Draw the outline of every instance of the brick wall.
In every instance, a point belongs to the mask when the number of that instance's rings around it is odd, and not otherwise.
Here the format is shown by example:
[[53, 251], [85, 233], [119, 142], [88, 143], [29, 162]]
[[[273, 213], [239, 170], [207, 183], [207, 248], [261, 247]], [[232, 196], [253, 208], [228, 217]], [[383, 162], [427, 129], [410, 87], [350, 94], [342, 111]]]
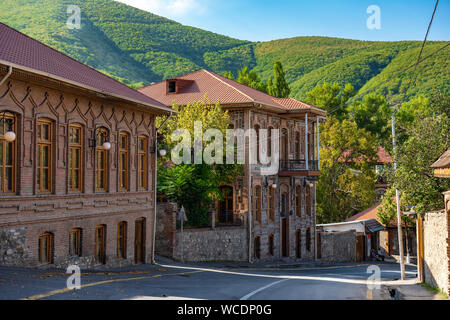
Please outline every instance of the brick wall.
[[[83, 91], [65, 87], [34, 76], [13, 74], [0, 88], [0, 111], [6, 110], [15, 114], [17, 118], [16, 147], [16, 175], [17, 186], [15, 194], [0, 195], [0, 238], [3, 239], [0, 248], [0, 264], [24, 266], [40, 266], [38, 256], [39, 236], [46, 232], [53, 234], [53, 267], [61, 267], [74, 263], [87, 267], [95, 266], [95, 228], [99, 225], [106, 225], [106, 264], [115, 266], [134, 263], [135, 231], [136, 220], [145, 219], [144, 250], [145, 261], [151, 262], [153, 229], [154, 165], [154, 156], [150, 153], [155, 129], [154, 122], [156, 115], [149, 110], [143, 110], [125, 102], [114, 101], [96, 96]], [[52, 121], [52, 193], [41, 194], [37, 191], [36, 156], [36, 123], [41, 117]], [[68, 154], [69, 126], [73, 122], [83, 127], [82, 188], [81, 193], [71, 194], [68, 189]], [[89, 147], [89, 140], [95, 137], [96, 129], [100, 126], [108, 128], [112, 147], [108, 154], [108, 168], [107, 172], [108, 190], [98, 194], [95, 189], [96, 153], [94, 148]], [[118, 181], [119, 167], [118, 139], [120, 131], [129, 133], [128, 191], [120, 191]], [[144, 135], [148, 138], [147, 189], [143, 190], [138, 189], [137, 181], [138, 175], [137, 140], [139, 135]], [[72, 228], [82, 228], [82, 257], [69, 257], [69, 233]], [[126, 259], [117, 259], [117, 224], [122, 221], [127, 222]]]
[[171, 258], [174, 256], [175, 245], [176, 243], [176, 217], [178, 210], [178, 206], [173, 203], [158, 203], [157, 206], [156, 229], [155, 248], [155, 253], [159, 255]]

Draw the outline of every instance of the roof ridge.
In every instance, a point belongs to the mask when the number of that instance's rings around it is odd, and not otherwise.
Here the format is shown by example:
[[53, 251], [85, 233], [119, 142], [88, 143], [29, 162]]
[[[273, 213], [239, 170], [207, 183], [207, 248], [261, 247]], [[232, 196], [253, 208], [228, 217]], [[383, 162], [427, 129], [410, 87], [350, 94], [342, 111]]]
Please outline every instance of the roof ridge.
[[137, 89], [138, 90], [144, 89], [164, 82], [168, 80], [173, 80], [178, 79], [182, 77], [196, 73], [201, 71], [205, 69], [198, 69], [198, 70], [190, 72], [185, 74], [170, 78], [164, 79], [160, 81], [154, 82], [144, 86]]
[[[205, 69], [201, 69], [203, 70], [199, 70], [206, 73], [215, 78], [224, 84], [230, 87], [241, 94], [248, 98], [252, 101], [254, 102], [257, 101], [246, 94], [244, 93], [240, 90], [236, 88], [230, 84], [226, 82], [219, 78], [217, 74], [213, 72], [211, 72]], [[240, 83], [234, 80], [230, 79], [228, 80], [230, 80], [240, 84]]]
[[[124, 84], [110, 76], [107, 75], [90, 66], [79, 61], [62, 52], [57, 50], [50, 46], [24, 33], [2, 22], [0, 22], [0, 24], [13, 31], [14, 32], [18, 33], [30, 40], [49, 49], [53, 52], [60, 55], [64, 56], [68, 58], [74, 62], [78, 64], [86, 67], [100, 75], [101, 75], [108, 78], [112, 80], [118, 84], [131, 90], [148, 99], [150, 99], [154, 102], [152, 103], [156, 103], [160, 104], [159, 102], [152, 98], [145, 95], [137, 90], [134, 89]], [[67, 79], [65, 80], [69, 80], [71, 79]], [[53, 75], [56, 76], [58, 75]]]

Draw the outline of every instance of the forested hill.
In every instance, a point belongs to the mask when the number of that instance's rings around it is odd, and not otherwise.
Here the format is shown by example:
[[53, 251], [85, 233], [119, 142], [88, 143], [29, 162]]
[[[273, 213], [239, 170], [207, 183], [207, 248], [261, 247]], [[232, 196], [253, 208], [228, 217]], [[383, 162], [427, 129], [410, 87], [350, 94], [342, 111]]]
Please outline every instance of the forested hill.
[[[413, 70], [400, 72], [416, 61], [421, 43], [408, 41], [398, 42], [373, 42], [321, 37], [302, 37], [255, 43], [240, 40], [180, 24], [176, 22], [111, 0], [0, 0], [0, 21], [69, 55], [129, 85], [138, 86], [204, 68], [220, 73], [227, 71], [235, 72], [244, 65], [255, 68], [264, 80], [271, 74], [274, 60], [281, 60], [294, 97], [303, 99], [308, 91], [323, 81], [353, 84], [359, 91], [357, 98], [368, 92], [378, 92], [394, 98], [406, 88]], [[448, 46], [420, 64], [416, 72], [417, 76], [407, 92], [407, 97], [419, 93], [429, 94], [435, 87], [448, 94], [450, 81], [449, 50]], [[82, 9], [82, 27], [79, 31], [66, 28], [67, 7], [76, 4]], [[424, 57], [445, 45], [445, 42], [429, 42], [425, 48]]]

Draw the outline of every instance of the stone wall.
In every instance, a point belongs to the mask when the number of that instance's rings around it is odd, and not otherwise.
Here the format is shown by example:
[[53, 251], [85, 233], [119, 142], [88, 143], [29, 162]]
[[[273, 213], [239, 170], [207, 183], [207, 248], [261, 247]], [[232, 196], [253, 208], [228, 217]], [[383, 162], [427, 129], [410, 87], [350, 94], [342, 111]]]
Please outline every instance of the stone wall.
[[26, 238], [26, 233], [27, 231], [25, 227], [17, 227], [19, 228], [4, 229], [0, 229], [0, 265], [9, 266], [20, 264], [25, 264], [25, 262], [28, 258], [29, 254], [25, 246]]
[[[245, 227], [221, 227], [213, 229], [186, 229], [183, 233], [183, 243], [184, 261], [188, 262], [211, 261], [248, 261], [247, 231]], [[174, 252], [174, 259], [181, 260], [181, 243], [182, 239], [180, 230], [176, 231], [176, 246]]]
[[317, 232], [320, 233], [321, 251], [321, 260], [331, 262], [356, 262], [356, 245], [357, 241], [356, 237], [356, 233], [353, 229], [352, 231], [340, 232]]
[[439, 212], [431, 212], [426, 214], [423, 224], [424, 234], [424, 281], [434, 287], [439, 288], [449, 294], [449, 276], [449, 242], [448, 215], [443, 211]]

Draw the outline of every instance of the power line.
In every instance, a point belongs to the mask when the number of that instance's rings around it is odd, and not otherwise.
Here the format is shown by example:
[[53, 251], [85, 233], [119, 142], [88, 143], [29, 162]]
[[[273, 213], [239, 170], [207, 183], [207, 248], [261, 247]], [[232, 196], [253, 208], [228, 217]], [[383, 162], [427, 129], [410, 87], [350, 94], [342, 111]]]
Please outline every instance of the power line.
[[421, 50], [420, 50], [417, 62], [416, 62], [414, 70], [409, 82], [409, 83], [404, 92], [405, 96], [413, 81], [413, 78], [415, 81], [415, 75], [417, 68], [419, 62], [421, 57], [426, 43], [428, 39], [428, 37], [437, 9], [439, 2], [439, 0], [437, 0], [435, 6], [430, 22], [428, 26], [426, 34], [424, 40], [422, 44]]
[[[421, 58], [425, 45], [428, 39], [428, 37], [437, 9], [439, 2], [439, 0], [437, 0], [434, 9], [430, 22], [428, 26], [427, 30], [418, 58], [417, 62], [398, 72], [391, 75], [391, 77], [396, 76], [405, 72], [413, 67], [414, 67], [414, 70], [412, 75], [411, 76], [410, 81], [404, 92], [405, 96], [411, 85], [418, 66], [420, 63], [429, 58], [435, 54], [446, 48], [450, 45], [450, 42], [435, 51], [429, 55], [422, 59]], [[329, 112], [327, 114], [331, 114], [337, 111], [343, 107], [343, 105], [340, 105], [340, 106], [336, 108]], [[388, 80], [387, 80], [383, 82], [380, 84], [382, 85], [388, 82]]]

